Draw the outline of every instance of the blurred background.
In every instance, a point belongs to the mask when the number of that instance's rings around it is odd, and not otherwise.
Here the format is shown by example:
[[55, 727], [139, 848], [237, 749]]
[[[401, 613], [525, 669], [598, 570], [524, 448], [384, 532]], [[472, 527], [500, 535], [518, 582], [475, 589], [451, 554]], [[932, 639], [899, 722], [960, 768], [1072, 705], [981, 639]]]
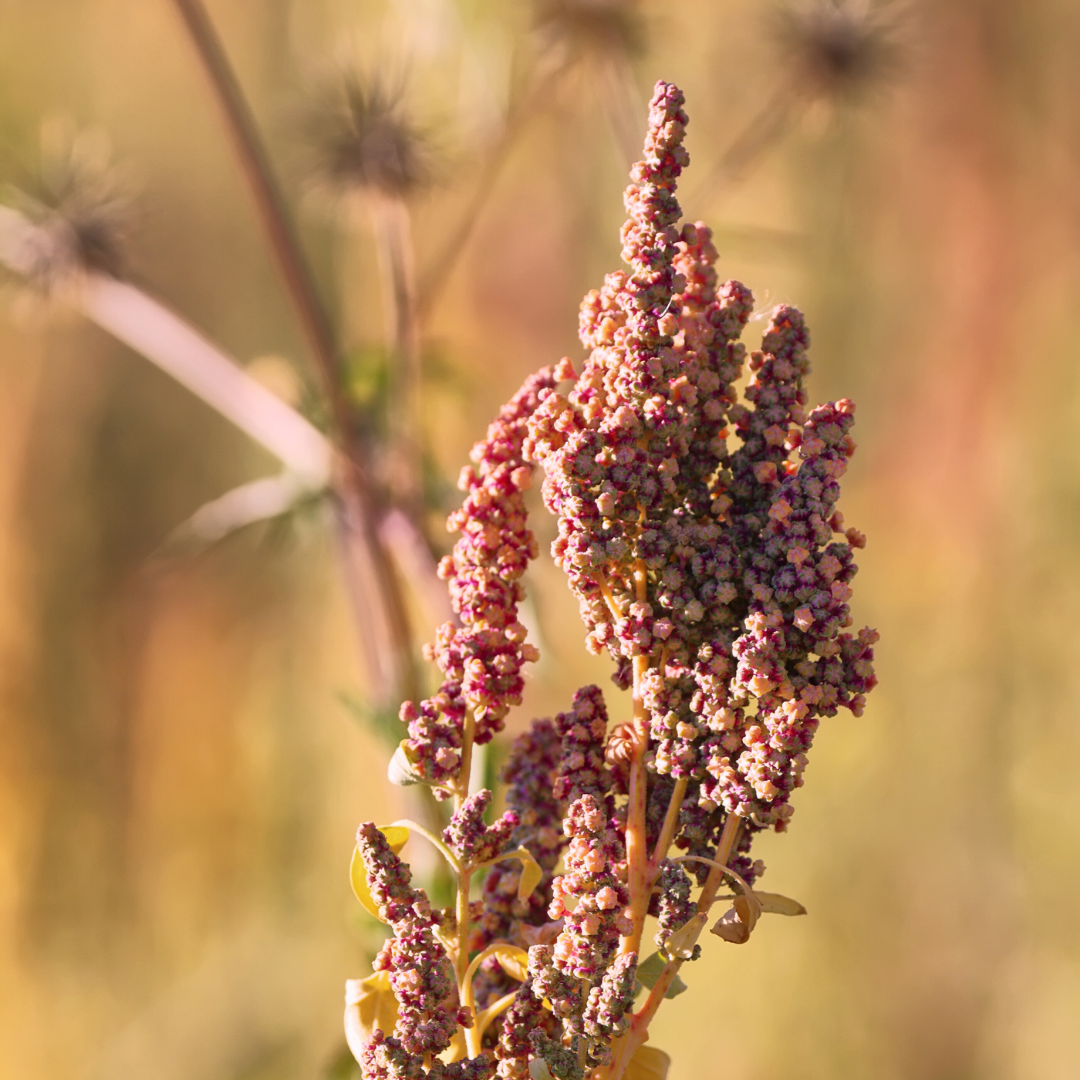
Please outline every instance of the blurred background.
[[[291, 207], [340, 347], [339, 392], [363, 458], [441, 555], [457, 471], [488, 419], [531, 370], [578, 350], [576, 304], [618, 264], [621, 197], [657, 77], [686, 91], [692, 164], [679, 193], [686, 217], [713, 225], [722, 275], [749, 284], [763, 313], [781, 301], [804, 308], [813, 334], [811, 400], [856, 399], [858, 444], [841, 507], [869, 537], [852, 605], [858, 622], [879, 627], [879, 686], [861, 720], [843, 714], [822, 727], [790, 832], [760, 840], [767, 887], [805, 902], [809, 919], [769, 921], [743, 949], [714, 942], [687, 975], [690, 992], [660, 1012], [652, 1042], [675, 1057], [670, 1080], [1071, 1080], [1080, 1075], [1080, 630], [1080, 453], [1069, 434], [1080, 421], [1080, 6], [1071, 0], [911, 0], [895, 4], [540, 0], [206, 0]], [[207, 529], [201, 507], [282, 467], [236, 426], [99, 325], [78, 280], [116, 274], [209, 336], [255, 380], [323, 428], [332, 412], [177, 6], [168, 0], [0, 0], [0, 156], [7, 220], [26, 242], [6, 249], [0, 330], [0, 1075], [29, 1080], [327, 1080], [352, 1076], [341, 1034], [343, 980], [363, 975], [379, 935], [351, 897], [346, 873], [357, 822], [411, 813], [405, 794], [385, 784], [392, 698], [372, 663], [364, 592], [348, 588], [325, 499], [287, 498], [267, 522]], [[545, 553], [533, 575], [528, 619], [543, 653], [510, 730], [566, 706], [576, 685], [608, 679], [605, 663], [585, 655], [575, 606]], [[419, 560], [402, 597], [417, 652], [438, 615]], [[536, 517], [543, 552], [554, 527]]]

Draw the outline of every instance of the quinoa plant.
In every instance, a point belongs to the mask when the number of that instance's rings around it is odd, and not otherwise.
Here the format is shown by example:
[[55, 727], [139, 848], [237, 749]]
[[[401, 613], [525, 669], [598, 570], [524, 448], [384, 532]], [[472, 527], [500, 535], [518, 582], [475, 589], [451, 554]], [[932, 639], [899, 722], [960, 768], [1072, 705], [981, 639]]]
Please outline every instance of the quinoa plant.
[[[581, 305], [580, 337], [589, 354], [577, 370], [568, 358], [531, 376], [490, 426], [459, 479], [466, 500], [448, 524], [462, 535], [440, 567], [460, 621], [441, 626], [427, 653], [444, 675], [437, 693], [400, 709], [408, 731], [391, 763], [392, 780], [425, 785], [454, 808], [441, 838], [411, 822], [360, 826], [351, 875], [359, 900], [392, 930], [368, 977], [346, 984], [346, 1034], [366, 1079], [601, 1080], [664, 1075], [667, 1055], [643, 1045], [658, 1006], [684, 989], [679, 969], [699, 957], [704, 928], [730, 943], [745, 943], [762, 913], [801, 914], [797, 902], [755, 888], [764, 866], [750, 857], [753, 837], [763, 829], [785, 830], [818, 723], [844, 706], [858, 716], [873, 684], [873, 629], [849, 632], [853, 551], [866, 541], [836, 510], [840, 479], [852, 454], [853, 403], [845, 399], [807, 410], [808, 335], [802, 313], [784, 304], [773, 311], [759, 350], [749, 354], [738, 339], [752, 311], [752, 294], [737, 281], [718, 284], [710, 232], [702, 223], [680, 225], [675, 181], [687, 163], [683, 94], [661, 81], [652, 97], [643, 158], [632, 170], [621, 242], [629, 270], [612, 273]], [[609, 703], [596, 685], [579, 689], [566, 713], [534, 722], [514, 743], [503, 773], [505, 812], [491, 825], [484, 818], [496, 795], [468, 789], [473, 749], [493, 739], [522, 695], [524, 666], [539, 656], [518, 616], [524, 572], [538, 550], [526, 520], [525, 494], [540, 466], [545, 506], [559, 519], [553, 553], [579, 603], [590, 651], [610, 654], [626, 720], [609, 723]], [[454, 907], [435, 908], [397, 854], [412, 831], [422, 832], [446, 859], [457, 885]], [[643, 944], [648, 917], [655, 918], [655, 952]]]

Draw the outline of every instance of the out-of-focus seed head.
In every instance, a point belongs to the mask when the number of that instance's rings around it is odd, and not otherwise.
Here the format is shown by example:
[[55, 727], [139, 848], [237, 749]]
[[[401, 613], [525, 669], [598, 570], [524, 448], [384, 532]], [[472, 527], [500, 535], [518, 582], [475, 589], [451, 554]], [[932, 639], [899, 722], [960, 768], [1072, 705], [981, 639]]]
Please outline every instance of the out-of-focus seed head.
[[558, 55], [560, 60], [567, 63], [617, 55], [634, 55], [642, 50], [645, 38], [644, 28], [634, 0], [537, 0], [535, 7], [535, 25], [542, 44]]
[[829, 98], [852, 98], [887, 79], [895, 68], [899, 51], [895, 22], [882, 4], [874, 4], [866, 0], [813, 0], [797, 6], [784, 7], [779, 14], [777, 37], [790, 62], [796, 67], [801, 89], [811, 95]]
[[300, 134], [308, 149], [306, 173], [313, 189], [339, 199], [366, 193], [394, 197], [408, 197], [430, 185], [435, 178], [436, 155], [429, 133], [410, 116], [405, 104], [405, 86], [377, 74], [367, 75], [350, 66], [340, 66], [316, 79], [301, 115]]
[[117, 168], [113, 165], [110, 142], [102, 131], [77, 131], [66, 121], [48, 121], [42, 128], [40, 159], [36, 169], [24, 175], [20, 184], [7, 187], [2, 200], [21, 217], [5, 222], [5, 260], [19, 271], [35, 291], [51, 296], [76, 286], [86, 274], [96, 272], [119, 277], [125, 264], [123, 254], [132, 218], [132, 202]]

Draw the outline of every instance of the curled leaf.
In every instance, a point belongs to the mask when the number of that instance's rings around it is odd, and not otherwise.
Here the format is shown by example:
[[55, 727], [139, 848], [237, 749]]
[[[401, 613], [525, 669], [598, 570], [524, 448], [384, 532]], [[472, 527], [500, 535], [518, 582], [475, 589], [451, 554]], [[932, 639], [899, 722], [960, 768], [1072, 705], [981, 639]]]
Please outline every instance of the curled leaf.
[[512, 978], [519, 982], [524, 982], [528, 975], [528, 953], [522, 948], [506, 943], [498, 943], [486, 950], [489, 956], [494, 956], [504, 971]]
[[728, 942], [738, 944], [746, 943], [750, 935], [750, 930], [743, 921], [735, 907], [731, 907], [711, 928], [710, 932]]
[[398, 1016], [398, 1003], [391, 989], [388, 971], [379, 971], [364, 979], [346, 981], [344, 1024], [346, 1038], [349, 1048], [356, 1060], [360, 1062], [363, 1049], [370, 1040], [376, 1028], [391, 1036], [395, 1028]]
[[750, 886], [740, 877], [728, 869], [729, 876], [734, 879], [741, 893], [734, 897], [732, 906], [711, 929], [710, 932], [731, 943], [742, 944], [747, 941], [764, 909], [763, 902]]
[[669, 958], [674, 959], [687, 960], [691, 958], [697, 941], [708, 920], [708, 914], [703, 912], [694, 915], [682, 926], [669, 935], [664, 944], [664, 950]]
[[390, 782], [398, 786], [407, 787], [423, 784], [428, 782], [417, 769], [409, 753], [403, 740], [396, 749], [389, 762], [387, 775]]
[[733, 905], [709, 931], [714, 934], [731, 943], [740, 944], [746, 943], [762, 912], [763, 906], [755, 893], [748, 889], [745, 894], [735, 897]]
[[666, 1080], [671, 1061], [670, 1056], [663, 1051], [643, 1044], [633, 1054], [628, 1064], [625, 1075], [628, 1080]]
[[531, 1080], [556, 1080], [546, 1062], [541, 1058], [533, 1058], [529, 1063], [529, 1071]]
[[552, 944], [564, 927], [564, 919], [554, 921], [548, 922], [539, 927], [523, 924], [519, 927], [522, 938], [526, 941], [529, 946], [540, 944]]
[[477, 1014], [475, 1024], [478, 1035], [481, 1039], [492, 1021], [502, 1014], [514, 1001], [517, 991], [514, 991], [503, 996], [486, 1009]]
[[462, 1060], [468, 1056], [468, 1050], [463, 1029], [457, 1028], [452, 1036], [449, 1047], [438, 1055], [440, 1061], [447, 1064]]
[[763, 913], [774, 913], [789, 916], [798, 916], [807, 914], [807, 909], [797, 901], [779, 894], [755, 891], [755, 895], [761, 903]]
[[[350, 867], [350, 880], [354, 894], [366, 910], [375, 917], [383, 921], [368, 885], [366, 866], [358, 845], [354, 850]], [[410, 837], [410, 829], [400, 826], [384, 826], [379, 829], [387, 841], [393, 853], [398, 855]]]
[[[636, 980], [647, 989], [652, 989], [660, 978], [667, 965], [665, 958], [658, 952], [654, 952], [638, 965], [636, 972]], [[674, 998], [685, 991], [687, 987], [684, 981], [677, 974], [665, 994], [666, 999]]]
[[517, 900], [524, 902], [529, 898], [543, 877], [543, 870], [526, 847], [520, 847], [511, 851], [505, 852], [480, 865], [487, 866], [513, 859], [520, 861], [522, 865], [522, 869], [518, 885]]

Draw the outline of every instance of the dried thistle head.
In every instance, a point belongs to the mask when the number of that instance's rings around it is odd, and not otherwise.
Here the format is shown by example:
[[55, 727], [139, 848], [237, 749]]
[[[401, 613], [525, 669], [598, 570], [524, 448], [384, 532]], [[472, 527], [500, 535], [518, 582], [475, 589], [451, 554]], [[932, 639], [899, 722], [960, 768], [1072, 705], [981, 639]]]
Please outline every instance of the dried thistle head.
[[797, 70], [800, 86], [811, 95], [837, 99], [853, 97], [886, 79], [894, 69], [899, 51], [895, 22], [883, 4], [875, 4], [867, 0], [812, 0], [808, 3], [782, 9], [778, 18], [777, 38], [789, 61]]
[[536, 29], [544, 46], [557, 54], [562, 62], [567, 64], [591, 58], [605, 58], [615, 55], [633, 55], [641, 51], [644, 43], [644, 28], [634, 0], [536, 0], [534, 17]]
[[48, 121], [42, 128], [40, 158], [36, 168], [27, 172], [21, 184], [8, 186], [3, 200], [14, 213], [5, 224], [5, 261], [20, 272], [37, 293], [51, 296], [78, 285], [84, 275], [94, 272], [119, 277], [124, 267], [123, 251], [130, 227], [132, 201], [112, 160], [110, 143], [101, 131], [77, 131], [66, 121]]
[[312, 187], [336, 198], [367, 194], [403, 198], [415, 194], [434, 181], [435, 155], [429, 133], [413, 120], [405, 106], [405, 88], [402, 80], [392, 81], [379, 74], [366, 74], [351, 66], [339, 66], [316, 81], [301, 115], [301, 136], [308, 149], [307, 172]]

